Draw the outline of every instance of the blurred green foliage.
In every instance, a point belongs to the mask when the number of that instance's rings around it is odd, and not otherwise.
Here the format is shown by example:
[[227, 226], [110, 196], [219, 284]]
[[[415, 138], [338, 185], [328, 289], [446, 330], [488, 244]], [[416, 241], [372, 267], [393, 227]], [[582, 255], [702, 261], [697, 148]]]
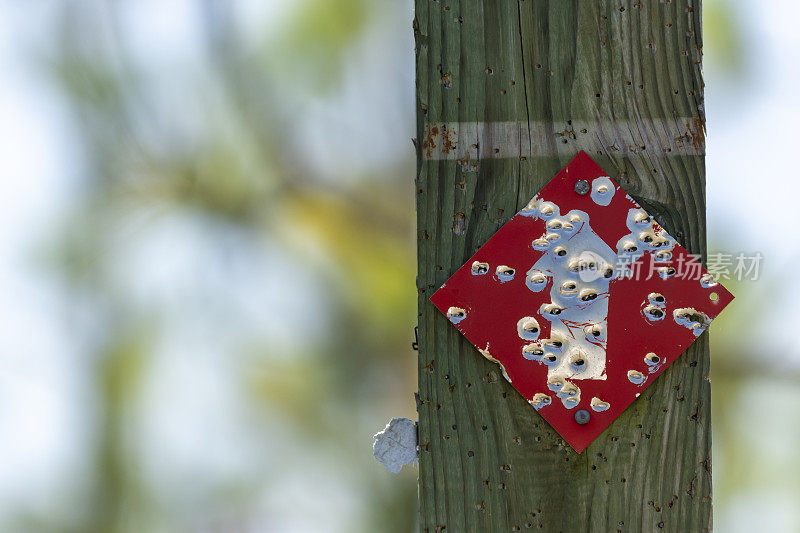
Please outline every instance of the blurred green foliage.
[[740, 12], [734, 0], [704, 0], [703, 5], [703, 24], [704, 50], [709, 54], [705, 61], [730, 77], [743, 78], [749, 60], [748, 49], [745, 45], [746, 36], [743, 32], [743, 26], [740, 17]]
[[[68, 294], [91, 319], [75, 326], [92, 353], [87, 353], [97, 407], [89, 453], [95, 457], [80, 513], [50, 524], [23, 512], [17, 524], [50, 531], [137, 531], [216, 530], [222, 512], [225, 531], [271, 530], [257, 519], [264, 494], [279, 494], [287, 478], [285, 461], [271, 454], [299, 446], [302, 454], [327, 457], [331, 471], [318, 474], [350, 497], [347, 531], [411, 531], [416, 521], [415, 472], [390, 477], [371, 457], [370, 438], [392, 414], [413, 416], [415, 361], [410, 345], [416, 305], [410, 155], [401, 165], [384, 165], [348, 184], [326, 183], [303, 165], [307, 156], [304, 145], [294, 141], [297, 108], [284, 103], [287, 89], [295, 105], [330, 100], [324, 105], [336, 105], [333, 89], [373, 18], [397, 13], [397, 9], [357, 0], [311, 0], [293, 3], [275, 32], [246, 36], [234, 3], [198, 2], [199, 31], [187, 64], [172, 72], [148, 63], [159, 58], [138, 53], [122, 5], [95, 1], [62, 5], [52, 45], [42, 65], [73, 112], [83, 164], [71, 216], [56, 231], [50, 256]], [[273, 428], [263, 454], [256, 453], [248, 475], [205, 479], [201, 501], [215, 500], [211, 509], [185, 502], [195, 488], [162, 500], [165, 472], [155, 478], [142, 468], [150, 461], [146, 430], [148, 381], [164, 356], [164, 345], [175, 344], [173, 325], [198, 319], [203, 327], [235, 328], [245, 322], [253, 325], [224, 345], [225, 372], [234, 383], [236, 401], [255, 424]], [[224, 252], [279, 254], [281, 263], [296, 265], [297, 276], [287, 280], [287, 291], [325, 291], [309, 296], [316, 302], [290, 333], [298, 343], [277, 342], [267, 334], [251, 333], [260, 323], [244, 307], [212, 324], [209, 318], [224, 315], [223, 302], [210, 298], [200, 310], [190, 296], [166, 300], [140, 293], [130, 261], [135, 249], [176, 217], [204, 232], [205, 245], [225, 251], [231, 233], [247, 236], [233, 245], [250, 249]], [[311, 495], [319, 481], [310, 469], [295, 474]], [[291, 292], [264, 301], [268, 314], [278, 314]], [[161, 258], [152, 256], [143, 266], [158, 271]], [[270, 276], [270, 260], [253, 265]], [[320, 529], [335, 528], [341, 517], [328, 524], [320, 517]], [[181, 383], [174, 383], [176, 399], [186, 392]], [[195, 467], [200, 480], [207, 477], [202, 462]], [[316, 504], [298, 501], [297, 513]], [[234, 443], [248, 449], [258, 441]], [[247, 281], [229, 279], [232, 288]]]

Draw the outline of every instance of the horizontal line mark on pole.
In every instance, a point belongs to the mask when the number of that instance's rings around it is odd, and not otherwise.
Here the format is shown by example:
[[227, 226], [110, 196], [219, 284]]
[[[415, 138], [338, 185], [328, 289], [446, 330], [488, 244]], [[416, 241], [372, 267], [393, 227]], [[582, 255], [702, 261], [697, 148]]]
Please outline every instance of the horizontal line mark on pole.
[[459, 160], [462, 164], [487, 159], [520, 158], [574, 154], [579, 150], [584, 150], [591, 155], [610, 153], [639, 153], [663, 156], [685, 156], [705, 155], [705, 125], [700, 117], [684, 118], [667, 118], [618, 121], [587, 121], [575, 120], [561, 124], [542, 121], [528, 123], [524, 121], [486, 122], [426, 122], [421, 147], [424, 160]]

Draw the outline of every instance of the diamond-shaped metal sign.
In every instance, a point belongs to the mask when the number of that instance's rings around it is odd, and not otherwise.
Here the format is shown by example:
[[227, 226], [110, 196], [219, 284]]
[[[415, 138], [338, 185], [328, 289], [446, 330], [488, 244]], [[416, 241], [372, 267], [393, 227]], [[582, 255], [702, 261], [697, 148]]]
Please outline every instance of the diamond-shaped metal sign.
[[486, 358], [499, 364], [504, 376], [578, 453], [582, 451], [619, 415], [698, 337], [733, 298], [692, 256], [606, 174], [587, 154], [581, 152], [521, 210], [512, 218], [432, 296], [431, 300]]

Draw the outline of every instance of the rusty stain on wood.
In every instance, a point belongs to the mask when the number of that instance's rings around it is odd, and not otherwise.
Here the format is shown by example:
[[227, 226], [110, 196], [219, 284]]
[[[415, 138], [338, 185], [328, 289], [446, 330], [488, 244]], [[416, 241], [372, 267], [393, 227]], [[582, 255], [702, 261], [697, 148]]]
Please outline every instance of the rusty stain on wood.
[[[688, 155], [703, 155], [705, 150], [705, 137], [702, 124], [697, 117], [685, 119], [651, 119], [646, 126], [642, 120], [632, 124], [613, 122], [602, 124], [597, 121], [577, 121], [577, 133], [573, 125], [561, 126], [546, 122], [529, 123], [515, 122], [501, 122], [425, 123], [423, 137], [424, 155], [426, 159], [496, 159], [535, 156], [567, 155], [576, 153], [575, 143], [581, 136], [581, 149], [593, 154], [607, 146], [613, 146], [615, 151], [638, 153], [650, 151], [658, 155], [662, 153], [673, 156]], [[663, 131], [667, 141], [648, 147], [639, 132], [645, 129]], [[561, 142], [552, 143], [553, 137]], [[561, 131], [554, 129], [563, 127]]]

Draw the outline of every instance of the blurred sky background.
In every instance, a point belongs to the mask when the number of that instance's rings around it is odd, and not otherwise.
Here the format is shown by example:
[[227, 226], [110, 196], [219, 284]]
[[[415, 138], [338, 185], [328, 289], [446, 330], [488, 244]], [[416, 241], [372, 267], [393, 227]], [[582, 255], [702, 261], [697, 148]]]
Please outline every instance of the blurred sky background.
[[[410, 348], [416, 311], [413, 191], [414, 67], [411, 0], [141, 0], [134, 2], [0, 0], [0, 526], [0, 531], [93, 532], [413, 531], [416, 521], [416, 469], [393, 476], [371, 458], [372, 435], [394, 415], [415, 419], [416, 355]], [[789, 0], [704, 0], [707, 133], [709, 250], [764, 254], [760, 280], [727, 284], [738, 299], [712, 326], [715, 528], [721, 532], [800, 532], [800, 356], [796, 304], [800, 283], [790, 272], [800, 253], [800, 243], [791, 234], [800, 193], [792, 122], [800, 118], [799, 5]]]

